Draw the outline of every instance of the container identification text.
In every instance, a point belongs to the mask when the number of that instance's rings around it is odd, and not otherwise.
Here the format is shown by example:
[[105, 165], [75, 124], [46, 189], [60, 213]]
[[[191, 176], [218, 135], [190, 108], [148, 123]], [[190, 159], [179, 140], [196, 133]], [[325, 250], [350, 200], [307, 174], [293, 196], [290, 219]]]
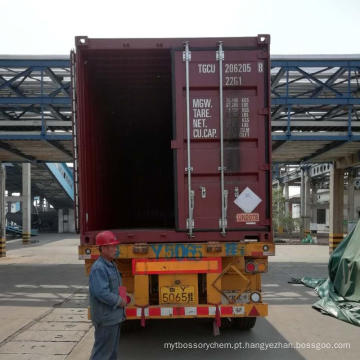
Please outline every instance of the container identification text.
[[208, 128], [208, 121], [210, 121], [212, 117], [211, 112], [212, 105], [211, 103], [212, 99], [208, 98], [194, 98], [192, 101], [192, 105], [193, 117], [192, 121], [193, 129], [193, 138], [217, 138], [217, 130], [213, 128]]

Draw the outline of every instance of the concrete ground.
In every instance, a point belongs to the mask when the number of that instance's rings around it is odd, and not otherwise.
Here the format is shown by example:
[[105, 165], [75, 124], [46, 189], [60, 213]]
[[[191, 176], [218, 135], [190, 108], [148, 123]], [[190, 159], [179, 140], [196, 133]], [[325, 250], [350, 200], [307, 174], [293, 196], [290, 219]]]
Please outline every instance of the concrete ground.
[[[122, 359], [156, 359], [163, 358], [192, 359], [204, 355], [214, 360], [225, 356], [229, 359], [261, 359], [266, 357], [272, 359], [358, 359], [360, 351], [360, 328], [321, 314], [310, 306], [318, 299], [313, 290], [301, 285], [288, 284], [291, 277], [299, 278], [303, 276], [327, 277], [328, 247], [319, 245], [294, 245], [277, 245], [275, 257], [270, 258], [269, 272], [264, 275], [264, 301], [269, 302], [269, 317], [258, 319], [255, 328], [247, 332], [241, 332], [233, 328], [221, 329], [221, 335], [213, 338], [210, 320], [159, 320], [147, 321], [146, 328], [123, 332], [120, 343]], [[82, 262], [77, 259], [78, 238], [74, 235], [50, 234], [37, 236], [39, 242], [24, 247], [19, 240], [8, 241], [7, 257], [0, 260], [0, 360], [84, 360], [89, 358], [93, 340], [93, 329], [87, 318], [87, 280]], [[339, 343], [350, 348], [336, 349]], [[320, 349], [325, 346], [334, 348]]]

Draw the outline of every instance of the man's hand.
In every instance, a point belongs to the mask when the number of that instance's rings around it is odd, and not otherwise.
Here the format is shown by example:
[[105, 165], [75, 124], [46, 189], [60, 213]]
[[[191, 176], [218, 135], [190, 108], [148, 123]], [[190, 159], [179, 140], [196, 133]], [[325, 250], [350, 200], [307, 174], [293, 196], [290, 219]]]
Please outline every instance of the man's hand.
[[120, 301], [118, 305], [120, 307], [125, 307], [127, 304], [126, 300], [124, 300], [124, 299], [120, 297]]

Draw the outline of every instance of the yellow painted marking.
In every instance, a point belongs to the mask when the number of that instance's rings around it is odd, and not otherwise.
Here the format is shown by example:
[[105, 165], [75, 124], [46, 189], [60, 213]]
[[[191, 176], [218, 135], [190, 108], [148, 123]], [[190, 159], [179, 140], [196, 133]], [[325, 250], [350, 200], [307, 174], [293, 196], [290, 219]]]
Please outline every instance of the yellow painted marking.
[[136, 272], [156, 272], [179, 271], [214, 271], [218, 270], [219, 266], [218, 261], [212, 260], [200, 260], [196, 261], [160, 261], [138, 262], [136, 264]]

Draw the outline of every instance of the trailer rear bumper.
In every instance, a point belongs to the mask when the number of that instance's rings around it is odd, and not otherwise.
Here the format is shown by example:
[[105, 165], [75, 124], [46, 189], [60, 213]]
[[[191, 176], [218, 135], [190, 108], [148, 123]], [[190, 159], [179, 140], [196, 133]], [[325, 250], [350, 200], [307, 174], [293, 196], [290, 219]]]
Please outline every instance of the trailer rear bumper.
[[187, 306], [154, 306], [140, 307], [132, 306], [126, 307], [126, 317], [128, 320], [143, 319], [158, 319], [181, 318], [196, 318], [237, 317], [263, 317], [268, 315], [268, 304], [260, 303], [251, 303], [249, 304], [219, 305], [213, 305], [209, 304], [205, 305]]

